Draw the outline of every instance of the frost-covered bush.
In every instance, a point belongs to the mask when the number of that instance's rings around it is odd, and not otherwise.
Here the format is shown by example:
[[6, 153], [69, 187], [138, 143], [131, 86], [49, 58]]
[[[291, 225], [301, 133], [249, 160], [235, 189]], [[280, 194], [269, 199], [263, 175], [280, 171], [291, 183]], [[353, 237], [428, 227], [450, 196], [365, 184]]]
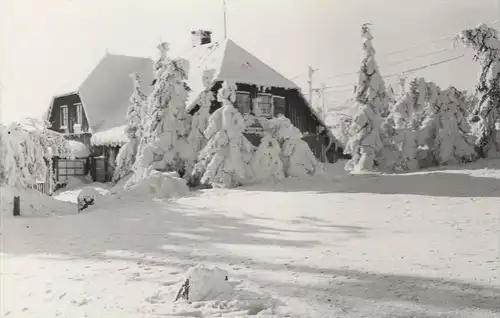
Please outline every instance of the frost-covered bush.
[[475, 115], [474, 121], [479, 123], [478, 136], [476, 143], [479, 149], [479, 153], [481, 157], [496, 157], [500, 156], [500, 144], [496, 136], [497, 134], [496, 125], [500, 120], [500, 41], [497, 30], [484, 24], [482, 24], [474, 28], [464, 30], [459, 33], [456, 40], [475, 51], [474, 59], [479, 61], [482, 69], [476, 89], [478, 94], [479, 100], [474, 110], [473, 115]]
[[258, 147], [253, 155], [250, 163], [253, 173], [253, 181], [258, 182], [275, 181], [280, 181], [285, 178], [284, 168], [281, 156], [281, 149], [280, 144], [276, 138], [269, 132], [265, 132]]
[[270, 120], [266, 125], [271, 132], [273, 138], [277, 139], [281, 146], [281, 150], [280, 157], [283, 163], [283, 167], [286, 177], [301, 177], [313, 175], [323, 171], [323, 168], [321, 164], [316, 158], [307, 143], [303, 139], [302, 141], [303, 136], [299, 129], [294, 126], [289, 119], [282, 115], [277, 115], [279, 116]]
[[218, 109], [210, 116], [208, 126], [204, 132], [204, 136], [208, 139], [207, 143], [199, 155], [198, 160], [192, 175], [200, 179], [202, 184], [206, 184], [215, 187], [223, 187], [228, 188], [238, 186], [251, 179], [249, 164], [254, 147], [246, 138], [243, 134], [245, 130], [245, 123], [240, 111], [232, 105], [236, 99], [236, 85], [232, 83], [224, 82], [217, 95], [218, 100], [222, 103], [222, 107]]
[[[52, 189], [55, 181], [54, 175], [49, 172], [52, 166], [52, 160], [55, 155], [65, 155], [69, 157], [71, 153], [70, 145], [63, 136], [57, 133], [43, 128], [43, 125], [36, 124], [36, 121], [28, 119], [25, 123], [15, 123], [8, 127], [4, 126], [0, 124], [0, 184], [20, 188], [24, 188], [29, 187], [35, 184], [37, 180], [44, 180], [49, 181]], [[49, 176], [49, 180], [45, 180]]]
[[128, 140], [128, 142], [121, 147], [116, 159], [116, 165], [113, 177], [113, 181], [116, 182], [130, 173], [136, 158], [137, 150], [143, 132], [141, 126], [142, 120], [141, 116], [144, 112], [143, 108], [147, 97], [140, 91], [140, 77], [138, 73], [135, 73], [131, 75], [134, 81], [134, 91], [130, 99], [131, 105], [128, 107], [126, 116], [127, 122], [125, 130]]

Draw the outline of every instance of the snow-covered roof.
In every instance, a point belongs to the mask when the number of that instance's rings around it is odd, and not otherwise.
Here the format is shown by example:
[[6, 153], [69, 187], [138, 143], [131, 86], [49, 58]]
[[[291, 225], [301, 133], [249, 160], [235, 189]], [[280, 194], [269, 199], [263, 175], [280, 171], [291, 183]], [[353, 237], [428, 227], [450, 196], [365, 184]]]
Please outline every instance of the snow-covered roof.
[[152, 81], [152, 69], [153, 65], [151, 59], [147, 58], [126, 56], [122, 55], [107, 54], [99, 63], [78, 89], [79, 96], [82, 102], [89, 124], [92, 134], [104, 132], [126, 123], [126, 111], [130, 103], [129, 99], [133, 91], [133, 82], [130, 77], [130, 74], [137, 72], [141, 74], [142, 79], [141, 88], [145, 94], [149, 94], [152, 88], [150, 84]]
[[279, 73], [259, 59], [238, 45], [229, 38], [221, 42], [216, 42], [192, 48], [182, 56], [189, 61], [188, 83], [192, 90], [187, 102], [188, 109], [192, 108], [199, 95], [204, 90], [203, 79], [202, 81], [204, 71], [213, 72], [212, 84], [218, 81], [231, 81], [237, 83], [243, 83], [267, 87], [276, 87], [292, 89], [300, 89], [296, 84]]
[[128, 142], [128, 138], [125, 132], [126, 125], [120, 125], [107, 130], [98, 132], [93, 134], [91, 138], [91, 144], [97, 146], [109, 145], [114, 146], [120, 146]]
[[[93, 144], [104, 144], [109, 141], [115, 144], [121, 144], [127, 141], [123, 128], [126, 123], [125, 117], [130, 97], [133, 91], [133, 82], [130, 78], [130, 74], [137, 72], [141, 74], [141, 89], [147, 95], [151, 92], [153, 76], [153, 62], [150, 58], [128, 56], [112, 54], [106, 54], [77, 90], [89, 123], [90, 131], [93, 135]], [[205, 89], [202, 78], [205, 71], [212, 71], [212, 83], [219, 81], [230, 81], [266, 87], [275, 87], [300, 90], [296, 84], [229, 39], [222, 41], [190, 48], [187, 52], [179, 52], [178, 56], [189, 61], [188, 85], [191, 89], [187, 103], [188, 110], [194, 106], [200, 93]]]

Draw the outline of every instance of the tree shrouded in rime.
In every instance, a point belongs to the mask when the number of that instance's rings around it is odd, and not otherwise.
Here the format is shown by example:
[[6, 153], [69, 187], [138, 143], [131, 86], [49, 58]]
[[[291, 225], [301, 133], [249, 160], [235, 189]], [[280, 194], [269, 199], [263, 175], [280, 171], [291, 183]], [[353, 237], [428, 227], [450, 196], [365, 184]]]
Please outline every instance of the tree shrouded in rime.
[[139, 148], [139, 152], [134, 167], [135, 172], [142, 170], [176, 171], [183, 174], [192, 163], [187, 161], [193, 160], [187, 156], [193, 152], [188, 151], [190, 147], [186, 146], [190, 122], [185, 109], [189, 88], [186, 82], [189, 66], [188, 61], [182, 58], [172, 59], [167, 57], [168, 43], [161, 43], [158, 47], [161, 55], [155, 64], [155, 75], [153, 91], [148, 99], [148, 116], [145, 122], [145, 130]]
[[135, 73], [131, 75], [134, 82], [134, 91], [130, 99], [131, 105], [128, 107], [126, 117], [127, 123], [125, 131], [129, 141], [123, 146], [121, 147], [116, 159], [116, 167], [114, 173], [113, 180], [116, 182], [126, 176], [132, 171], [132, 167], [136, 159], [137, 149], [143, 133], [143, 127], [141, 126], [144, 109], [147, 97], [142, 92], [140, 88], [140, 77], [138, 73]]
[[373, 38], [367, 24], [362, 26], [361, 31], [363, 42], [363, 49], [365, 53], [365, 57], [362, 62], [355, 94], [356, 106], [357, 111], [353, 118], [349, 133], [350, 137], [346, 145], [345, 153], [350, 154], [352, 158], [346, 164], [345, 169], [348, 171], [357, 171], [374, 170], [378, 154], [383, 147], [380, 131], [381, 121], [381, 116], [386, 116], [388, 112], [388, 103], [385, 85], [381, 76], [374, 58], [375, 52], [371, 42]]
[[457, 41], [473, 49], [475, 53], [474, 59], [479, 61], [481, 66], [481, 71], [478, 83], [476, 89], [478, 94], [479, 100], [473, 112], [473, 121], [479, 123], [478, 136], [476, 143], [481, 157], [496, 157], [500, 156], [500, 145], [497, 139], [497, 132], [496, 125], [500, 120], [500, 41], [497, 30], [484, 24], [481, 24], [475, 28], [467, 29], [460, 32], [457, 37]]
[[239, 111], [233, 104], [236, 100], [236, 86], [234, 83], [224, 82], [218, 92], [217, 98], [222, 104], [221, 108], [217, 109], [209, 118], [208, 127], [205, 129], [204, 134], [208, 141], [199, 156], [193, 173], [201, 177], [201, 183], [210, 185], [214, 187], [234, 187], [242, 184], [247, 180], [251, 179], [249, 165], [250, 160], [252, 155], [253, 147], [243, 134], [245, 127], [244, 119]]

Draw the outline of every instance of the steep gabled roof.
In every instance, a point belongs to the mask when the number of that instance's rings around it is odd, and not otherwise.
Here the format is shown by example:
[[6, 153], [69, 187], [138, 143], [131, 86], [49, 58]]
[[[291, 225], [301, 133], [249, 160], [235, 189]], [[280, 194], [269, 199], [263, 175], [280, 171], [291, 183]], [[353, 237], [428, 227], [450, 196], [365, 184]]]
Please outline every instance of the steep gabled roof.
[[152, 59], [146, 58], [107, 54], [99, 63], [78, 89], [79, 95], [86, 113], [90, 128], [93, 133], [102, 132], [126, 123], [125, 117], [126, 111], [130, 103], [129, 99], [133, 91], [133, 82], [129, 74], [136, 72], [141, 74], [142, 80], [141, 87], [144, 93], [148, 95], [151, 90], [150, 84], [152, 80]]
[[190, 66], [188, 78], [188, 84], [193, 90], [189, 97], [187, 104], [189, 110], [194, 104], [199, 94], [204, 88], [202, 80], [203, 71], [211, 71], [213, 75], [212, 83], [219, 81], [230, 81], [268, 87], [276, 87], [294, 89], [300, 89], [297, 85], [251, 54], [230, 39], [226, 39], [225, 41], [208, 44], [193, 48], [186, 54], [181, 56], [190, 62]]

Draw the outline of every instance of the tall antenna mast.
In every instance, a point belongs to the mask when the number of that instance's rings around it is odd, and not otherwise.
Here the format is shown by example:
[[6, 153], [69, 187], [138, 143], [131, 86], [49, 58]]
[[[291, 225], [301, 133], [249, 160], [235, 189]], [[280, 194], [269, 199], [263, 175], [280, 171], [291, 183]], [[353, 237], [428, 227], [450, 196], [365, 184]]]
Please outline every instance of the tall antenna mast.
[[224, 20], [224, 39], [228, 38], [227, 37], [227, 27], [226, 10], [226, 0], [223, 0], [223, 4]]

